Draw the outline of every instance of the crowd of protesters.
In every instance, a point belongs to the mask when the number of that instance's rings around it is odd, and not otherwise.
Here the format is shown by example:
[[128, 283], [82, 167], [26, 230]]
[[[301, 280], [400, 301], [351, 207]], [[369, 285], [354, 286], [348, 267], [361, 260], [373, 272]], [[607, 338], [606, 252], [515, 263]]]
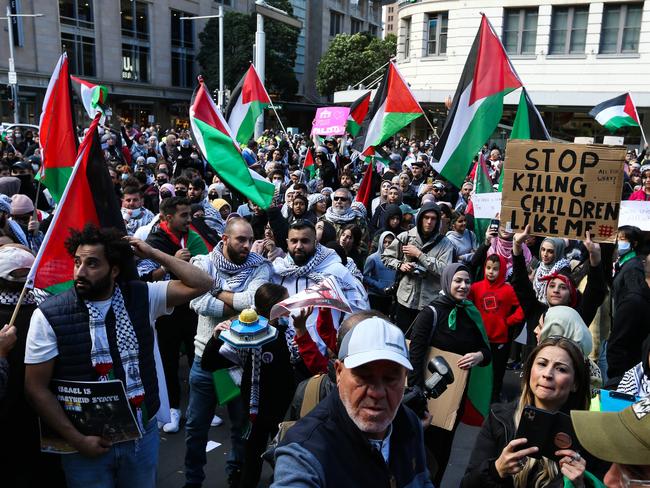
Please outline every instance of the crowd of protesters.
[[[227, 404], [232, 445], [224, 475], [228, 486], [257, 487], [262, 475], [263, 454], [276, 462], [276, 486], [368, 486], [368, 480], [393, 486], [439, 486], [445, 473], [457, 424], [477, 418], [469, 403], [481, 395], [490, 405], [461, 486], [603, 486], [602, 480], [650, 476], [650, 429], [647, 403], [634, 404], [644, 463], [632, 453], [618, 457], [594, 441], [594, 452], [559, 447], [554, 458], [536, 456], [537, 450], [514, 436], [526, 405], [550, 412], [587, 411], [601, 387], [644, 398], [650, 397], [650, 266], [645, 233], [633, 226], [620, 227], [615, 244], [595, 244], [587, 233], [581, 241], [530, 235], [529, 228], [513, 233], [501, 222], [479, 232], [471, 211], [473, 169], [459, 189], [437, 174], [431, 165], [436, 139], [395, 138], [383, 148], [388, 157], [375, 162], [377, 173], [367, 205], [357, 199], [367, 163], [352, 150], [352, 138], [333, 137], [320, 141], [269, 130], [241, 150], [247, 166], [276, 186], [271, 206], [265, 210], [222, 180], [195, 147], [189, 132], [129, 124], [99, 129], [106, 163], [122, 215], [128, 247], [106, 229], [91, 228], [60, 237], [75, 263], [74, 288], [53, 298], [38, 290], [27, 293], [14, 323], [0, 329], [0, 425], [7, 441], [0, 457], [7, 486], [155, 486], [158, 445], [156, 427], [169, 435], [184, 431], [186, 488], [203, 486], [209, 428], [222, 424], [214, 409], [222, 402], [213, 384], [213, 371], [230, 368], [242, 392]], [[49, 192], [35, 179], [41, 164], [37, 133], [17, 128], [4, 134], [0, 145], [0, 312], [7, 325], [56, 208]], [[39, 421], [62, 422], [47, 393], [49, 377], [90, 380], [102, 355], [122, 357], [116, 374], [128, 387], [145, 391], [133, 411], [159, 410], [157, 425], [147, 416], [141, 440], [113, 446], [64, 425], [58, 430], [80, 453], [59, 458], [39, 453]], [[279, 331], [277, 340], [261, 347], [238, 352], [219, 338], [241, 311], [252, 307], [267, 317], [273, 305], [327, 278], [336, 280], [354, 314], [327, 308], [299, 310], [271, 322]], [[457, 367], [471, 372], [452, 430], [431, 426], [428, 412], [418, 419], [400, 403], [405, 380], [410, 388], [424, 388], [427, 354], [431, 346], [459, 355]], [[650, 151], [627, 153], [622, 199], [650, 201]], [[496, 190], [505, 157], [502, 149], [485, 145], [481, 151]], [[392, 412], [377, 439], [362, 420], [362, 409], [383, 409]], [[522, 370], [521, 391], [514, 400], [503, 395], [505, 370]], [[410, 351], [389, 355], [373, 331], [399, 342], [410, 338]], [[189, 405], [181, 411], [181, 356], [189, 365]], [[274, 452], [269, 446], [283, 421], [298, 420]], [[134, 381], [124, 340], [140, 344]], [[198, 234], [212, 251], [189, 249], [190, 233]], [[399, 371], [369, 369], [382, 362], [399, 365]], [[136, 275], [126, 279], [127, 260], [134, 259]], [[355, 358], [365, 346], [372, 361]], [[314, 166], [304, 167], [308, 151], [313, 151]], [[105, 484], [87, 484], [107, 477]]]

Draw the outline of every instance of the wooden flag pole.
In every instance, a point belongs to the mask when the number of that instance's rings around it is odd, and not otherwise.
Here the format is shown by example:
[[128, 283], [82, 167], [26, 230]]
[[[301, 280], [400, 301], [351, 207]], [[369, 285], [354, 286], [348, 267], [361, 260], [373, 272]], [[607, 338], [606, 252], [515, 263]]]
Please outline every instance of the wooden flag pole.
[[9, 324], [10, 328], [14, 323], [17, 317], [18, 313], [26, 295], [28, 289], [27, 284], [28, 283], [25, 283], [11, 317]]

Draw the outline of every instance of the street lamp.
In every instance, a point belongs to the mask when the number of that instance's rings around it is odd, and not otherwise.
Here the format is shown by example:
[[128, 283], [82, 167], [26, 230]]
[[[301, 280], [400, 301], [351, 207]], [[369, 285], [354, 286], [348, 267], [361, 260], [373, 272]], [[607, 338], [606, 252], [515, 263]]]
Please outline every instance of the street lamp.
[[[263, 85], [265, 81], [265, 42], [264, 17], [281, 22], [290, 26], [300, 29], [302, 28], [302, 21], [290, 16], [287, 12], [270, 5], [265, 0], [256, 0], [255, 5], [255, 11], [257, 15], [257, 27], [255, 39], [255, 52], [254, 50], [255, 68]], [[264, 130], [264, 121], [262, 116], [257, 121], [255, 127], [255, 139], [259, 138]]]
[[190, 20], [219, 18], [219, 81], [218, 104], [219, 108], [223, 109], [224, 93], [223, 59], [223, 21], [224, 17], [223, 10], [223, 6], [219, 5], [217, 15], [212, 15], [189, 17], [180, 17], [180, 20]]
[[6, 17], [0, 17], [0, 20], [7, 20], [9, 43], [9, 47], [10, 55], [9, 60], [8, 83], [11, 87], [14, 101], [14, 123], [18, 124], [20, 122], [19, 117], [18, 85], [17, 82], [17, 74], [15, 70], [13, 36], [13, 29], [11, 23], [11, 19], [14, 17], [42, 17], [44, 14], [12, 14], [9, 5], [6, 8]]

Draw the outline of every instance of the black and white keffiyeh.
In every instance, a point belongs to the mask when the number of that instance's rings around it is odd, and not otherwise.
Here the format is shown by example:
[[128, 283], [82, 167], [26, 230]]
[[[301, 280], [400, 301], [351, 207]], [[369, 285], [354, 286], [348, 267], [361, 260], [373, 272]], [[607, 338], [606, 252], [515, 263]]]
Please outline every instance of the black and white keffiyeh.
[[334, 207], [329, 207], [326, 212], [325, 216], [325, 220], [337, 224], [347, 224], [352, 222], [360, 216], [352, 207], [347, 208], [344, 213], [338, 213], [332, 208]]
[[297, 279], [297, 278], [306, 277], [317, 283], [323, 280], [327, 276], [314, 270], [320, 265], [336, 251], [325, 247], [317, 243], [315, 252], [311, 259], [305, 265], [301, 266], [296, 265], [290, 256], [283, 259], [277, 259], [273, 262], [276, 273], [285, 278], [289, 277]]
[[223, 241], [220, 241], [210, 254], [211, 260], [217, 271], [217, 279], [223, 274], [227, 276], [224, 281], [227, 283], [229, 290], [238, 290], [243, 285], [256, 270], [261, 265], [267, 262], [265, 258], [255, 252], [250, 252], [245, 262], [239, 266], [226, 258], [223, 253]]
[[[18, 303], [21, 292], [15, 291], [0, 290], [0, 305], [14, 306]], [[22, 304], [29, 304], [27, 305], [35, 304], [36, 302], [33, 295], [31, 291], [28, 291], [23, 299]]]
[[[116, 284], [111, 300], [111, 308], [115, 316], [117, 347], [125, 375], [126, 383], [125, 387], [127, 396], [132, 404], [138, 408], [144, 398], [145, 390], [140, 376], [139, 357], [139, 344], [131, 321], [125, 306], [122, 294], [118, 285]], [[99, 381], [109, 381], [113, 364], [105, 324], [105, 317], [93, 302], [83, 300], [89, 312], [89, 321], [91, 340], [91, 361], [93, 366], [99, 374]]]

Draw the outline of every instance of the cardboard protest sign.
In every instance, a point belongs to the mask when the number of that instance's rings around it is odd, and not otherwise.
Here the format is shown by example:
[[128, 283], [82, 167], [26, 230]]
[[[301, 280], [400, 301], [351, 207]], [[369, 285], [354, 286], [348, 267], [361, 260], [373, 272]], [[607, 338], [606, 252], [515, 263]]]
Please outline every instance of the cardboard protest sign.
[[322, 107], [317, 109], [316, 115], [312, 124], [312, 130], [311, 135], [329, 136], [340, 135], [344, 134], [346, 130], [346, 125], [350, 110], [350, 107]]
[[504, 170], [501, 220], [515, 232], [520, 231], [530, 224], [532, 234], [544, 236], [584, 239], [586, 231], [590, 231], [594, 242], [614, 242], [618, 225], [621, 191], [623, 183], [623, 163], [627, 149], [617, 146], [585, 145], [528, 140], [514, 140], [508, 142]]

